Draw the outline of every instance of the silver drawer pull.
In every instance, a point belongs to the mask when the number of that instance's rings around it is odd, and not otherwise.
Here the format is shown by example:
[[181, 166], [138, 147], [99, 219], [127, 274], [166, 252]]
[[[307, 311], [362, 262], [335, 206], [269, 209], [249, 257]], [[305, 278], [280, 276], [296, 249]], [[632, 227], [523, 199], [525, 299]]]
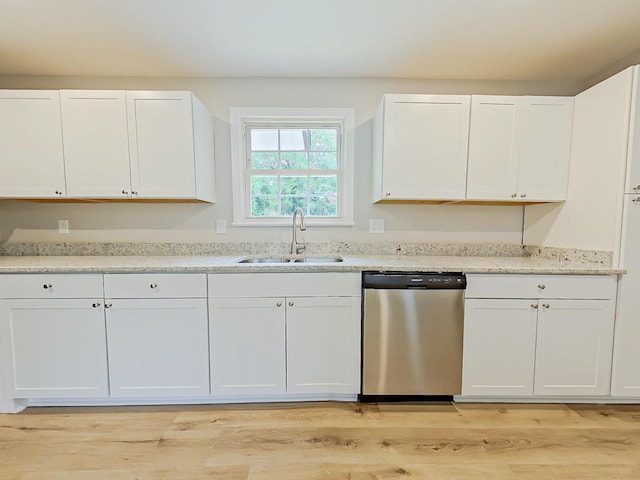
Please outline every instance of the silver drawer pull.
[[93, 303], [92, 306], [93, 308], [97, 308], [100, 307], [101, 304], [99, 303]]
[[531, 308], [536, 309], [538, 309], [538, 305], [536, 304], [531, 304]]
[[105, 309], [106, 307], [107, 309], [112, 307], [112, 304], [110, 303], [106, 303], [105, 305]]
[[294, 305], [294, 302], [292, 301], [291, 301], [287, 304], [291, 307], [295, 306]]
[[43, 287], [45, 289], [51, 289], [53, 287], [52, 284], [44, 284]]
[[150, 286], [151, 289], [154, 289], [158, 287], [159, 286], [155, 283], [151, 283]]
[[550, 306], [550, 304], [545, 304], [547, 303], [543, 304], [542, 303], [543, 308], [548, 309]]
[[544, 290], [546, 287], [547, 286], [543, 284], [539, 284], [538, 287], [539, 289]]
[[281, 307], [282, 305], [282, 303], [281, 302], [277, 302], [276, 305], [277, 307]]

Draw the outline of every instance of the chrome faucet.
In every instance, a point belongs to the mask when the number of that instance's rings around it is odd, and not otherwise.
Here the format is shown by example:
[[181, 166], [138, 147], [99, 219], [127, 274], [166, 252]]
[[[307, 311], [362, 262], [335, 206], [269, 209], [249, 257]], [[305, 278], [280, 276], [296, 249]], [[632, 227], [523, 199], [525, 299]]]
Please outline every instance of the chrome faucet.
[[305, 231], [306, 227], [303, 210], [299, 207], [294, 210], [293, 217], [292, 230], [291, 255], [298, 254], [306, 249], [306, 246], [304, 242], [298, 243], [297, 239], [296, 230], [296, 218], [299, 213], [300, 217], [300, 226], [299, 224], [300, 231]]

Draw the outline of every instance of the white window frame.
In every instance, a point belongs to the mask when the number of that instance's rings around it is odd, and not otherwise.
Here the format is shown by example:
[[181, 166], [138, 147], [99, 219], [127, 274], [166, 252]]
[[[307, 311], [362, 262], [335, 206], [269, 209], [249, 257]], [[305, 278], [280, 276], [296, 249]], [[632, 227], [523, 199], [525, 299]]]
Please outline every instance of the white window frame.
[[291, 217], [267, 218], [250, 217], [249, 195], [246, 179], [248, 167], [247, 156], [246, 125], [256, 126], [262, 123], [265, 127], [277, 125], [295, 126], [299, 125], [303, 128], [312, 128], [314, 124], [330, 123], [339, 125], [341, 131], [339, 177], [338, 183], [339, 217], [304, 217], [308, 225], [329, 226], [354, 226], [354, 116], [354, 109], [348, 108], [259, 108], [231, 107], [230, 112], [233, 207], [233, 226], [268, 226], [291, 225]]

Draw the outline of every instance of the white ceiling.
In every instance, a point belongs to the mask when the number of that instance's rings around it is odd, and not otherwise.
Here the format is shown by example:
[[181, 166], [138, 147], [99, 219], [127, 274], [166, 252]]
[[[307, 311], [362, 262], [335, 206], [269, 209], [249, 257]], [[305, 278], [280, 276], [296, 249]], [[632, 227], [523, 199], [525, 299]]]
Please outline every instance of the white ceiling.
[[0, 75], [185, 76], [366, 77], [533, 80], [586, 78], [640, 48], [640, 0], [0, 0]]

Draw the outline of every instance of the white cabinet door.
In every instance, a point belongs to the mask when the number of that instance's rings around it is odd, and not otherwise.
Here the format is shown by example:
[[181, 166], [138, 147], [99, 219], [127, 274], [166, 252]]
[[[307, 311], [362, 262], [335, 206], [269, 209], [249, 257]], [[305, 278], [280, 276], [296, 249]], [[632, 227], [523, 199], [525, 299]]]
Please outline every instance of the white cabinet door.
[[520, 137], [518, 187], [518, 199], [524, 201], [561, 201], [566, 199], [568, 178], [574, 101], [572, 97], [528, 97], [523, 97], [522, 110], [522, 121]]
[[633, 70], [633, 79], [632, 96], [631, 109], [629, 128], [628, 146], [627, 151], [627, 170], [625, 190], [626, 193], [640, 194], [640, 100], [637, 95], [640, 93], [640, 67], [634, 65]]
[[[174, 198], [195, 199], [198, 195], [196, 189], [196, 153], [194, 139], [194, 120], [193, 95], [189, 92], [159, 92], [127, 91], [127, 107], [129, 119], [129, 129], [132, 187], [141, 198]], [[209, 162], [212, 163], [212, 141]], [[213, 175], [212, 169], [209, 175]]]
[[60, 111], [60, 99], [58, 91], [19, 90], [0, 90], [0, 197], [24, 197], [28, 198], [47, 197], [60, 197], [65, 195], [65, 186]]
[[615, 325], [611, 394], [615, 396], [640, 398], [640, 323], [638, 313], [640, 309], [640, 248], [638, 248], [638, 239], [640, 239], [640, 197], [633, 195], [626, 195], [624, 207], [624, 227], [621, 262], [620, 266], [629, 270], [626, 274], [620, 276], [618, 296], [618, 302]]
[[561, 201], [566, 199], [573, 113], [573, 97], [511, 96], [472, 96], [467, 187], [467, 200], [522, 201]]
[[465, 306], [462, 394], [466, 396], [531, 396], [533, 392], [534, 364], [535, 359], [537, 302], [532, 300], [512, 299], [466, 299]]
[[62, 90], [60, 94], [63, 129], [65, 167], [68, 196], [90, 198], [125, 198], [131, 195], [131, 188], [129, 164], [129, 148], [125, 91], [104, 91]]
[[613, 302], [606, 300], [540, 300], [539, 304], [534, 395], [605, 395], [609, 393], [614, 319]]
[[0, 299], [0, 318], [2, 357], [5, 378], [10, 382], [13, 398], [51, 398], [104, 397], [108, 395], [106, 342], [104, 313], [101, 300], [80, 299]]
[[360, 297], [319, 297], [313, 298], [291, 297], [287, 299], [287, 392], [293, 394], [319, 393], [326, 394], [358, 394], [360, 386]]
[[472, 95], [467, 182], [467, 200], [510, 200], [517, 198], [519, 131], [517, 117], [523, 97], [511, 96], [492, 96]]
[[119, 299], [106, 301], [107, 340], [109, 357], [109, 377], [112, 397], [128, 398], [137, 397], [182, 397], [209, 395], [207, 299]]
[[461, 200], [465, 198], [465, 192], [470, 103], [470, 95], [385, 95], [380, 113], [384, 118], [375, 120], [382, 123], [381, 130], [374, 141], [378, 143], [374, 160], [378, 165], [374, 167], [374, 191], [373, 201], [390, 200]]
[[209, 300], [211, 377], [212, 394], [217, 395], [241, 395], [282, 394], [286, 393], [285, 328], [285, 298], [214, 298]]

